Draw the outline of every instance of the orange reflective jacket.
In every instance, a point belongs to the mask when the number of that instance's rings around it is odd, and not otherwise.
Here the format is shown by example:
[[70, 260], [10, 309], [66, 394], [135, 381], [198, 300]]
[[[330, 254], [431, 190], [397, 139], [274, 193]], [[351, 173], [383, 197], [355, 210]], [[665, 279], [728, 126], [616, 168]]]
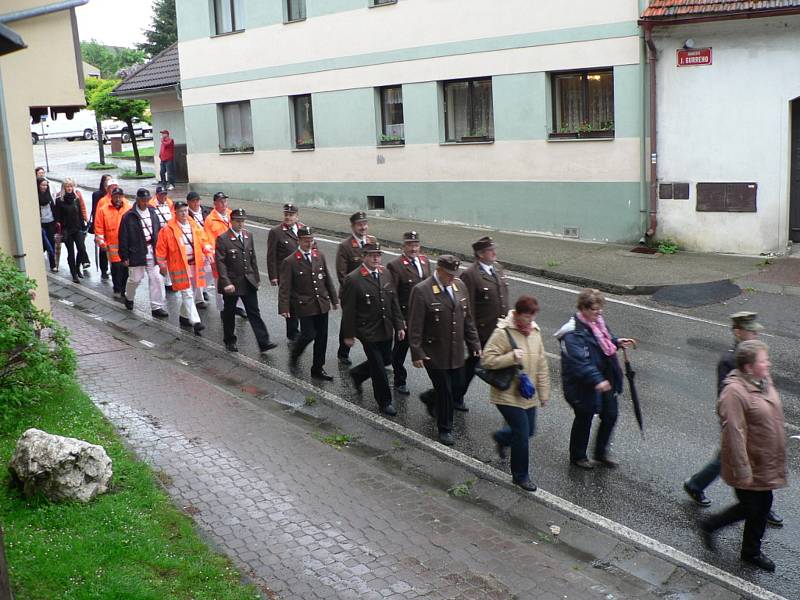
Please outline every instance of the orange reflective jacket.
[[122, 262], [119, 253], [119, 235], [120, 223], [123, 215], [131, 208], [131, 204], [123, 196], [123, 202], [119, 209], [110, 203], [98, 209], [95, 219], [95, 238], [96, 242], [99, 246], [107, 251], [110, 261], [114, 263]]
[[205, 257], [213, 256], [214, 248], [209, 242], [204, 230], [192, 219], [188, 220], [192, 230], [192, 244], [194, 253], [193, 264], [189, 263], [186, 252], [184, 234], [177, 219], [172, 219], [159, 232], [156, 250], [156, 257], [159, 267], [167, 269], [175, 291], [189, 289], [191, 285], [191, 269], [193, 269], [197, 287], [204, 288], [205, 284], [204, 271]]
[[162, 212], [161, 208], [157, 198], [152, 198], [148, 204], [155, 209], [159, 216], [159, 220], [163, 228], [168, 220], [175, 218], [174, 202], [171, 198], [167, 197], [165, 203], [169, 210], [169, 216]]

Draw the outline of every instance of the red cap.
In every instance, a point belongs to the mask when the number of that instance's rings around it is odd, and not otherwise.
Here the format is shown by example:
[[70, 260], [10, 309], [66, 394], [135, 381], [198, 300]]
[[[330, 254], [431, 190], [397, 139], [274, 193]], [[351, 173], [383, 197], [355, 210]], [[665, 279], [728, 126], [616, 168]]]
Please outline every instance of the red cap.
[[161, 130], [160, 133], [165, 133], [169, 134], [169, 130], [165, 129], [163, 130]]

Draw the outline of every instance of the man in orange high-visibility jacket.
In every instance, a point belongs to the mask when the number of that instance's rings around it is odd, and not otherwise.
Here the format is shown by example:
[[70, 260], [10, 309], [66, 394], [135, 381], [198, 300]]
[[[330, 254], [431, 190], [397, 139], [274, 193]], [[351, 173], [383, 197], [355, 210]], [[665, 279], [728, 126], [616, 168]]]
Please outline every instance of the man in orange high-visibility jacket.
[[[166, 187], [159, 185], [155, 191], [155, 198], [150, 200], [149, 205], [156, 210], [160, 228], [166, 227], [167, 223], [175, 217], [174, 203], [172, 199], [168, 197]], [[175, 291], [173, 287], [169, 274], [164, 277], [165, 289], [170, 292]]]
[[192, 327], [196, 336], [206, 327], [201, 322], [194, 300], [194, 291], [196, 287], [205, 288], [204, 266], [206, 257], [214, 255], [214, 248], [210, 243], [204, 230], [192, 219], [188, 215], [188, 205], [181, 201], [174, 204], [176, 215], [159, 233], [156, 249], [156, 256], [161, 274], [170, 276], [174, 290], [180, 294], [180, 312], [179, 321], [182, 326]]
[[119, 234], [122, 217], [132, 206], [125, 198], [123, 188], [117, 187], [113, 190], [110, 203], [98, 209], [95, 221], [95, 244], [106, 251], [111, 265], [111, 273], [114, 296], [119, 299], [123, 297], [128, 275], [128, 271], [119, 254]]
[[[214, 208], [205, 219], [204, 224], [204, 228], [210, 242], [214, 245], [217, 238], [222, 234], [227, 232], [231, 226], [231, 210], [228, 206], [228, 196], [222, 192], [216, 192], [213, 197]], [[235, 314], [242, 318], [248, 318], [242, 301], [240, 297], [236, 305]], [[224, 298], [220, 290], [217, 290], [216, 299], [216, 305], [218, 311], [222, 312], [224, 306]], [[215, 280], [218, 276], [216, 264], [212, 264], [212, 270]]]

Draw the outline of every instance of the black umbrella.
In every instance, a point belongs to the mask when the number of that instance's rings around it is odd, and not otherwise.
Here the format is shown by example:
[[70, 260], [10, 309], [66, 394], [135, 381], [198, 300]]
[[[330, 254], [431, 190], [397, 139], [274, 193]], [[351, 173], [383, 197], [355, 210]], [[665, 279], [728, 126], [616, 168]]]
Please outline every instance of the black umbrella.
[[643, 419], [640, 402], [635, 383], [635, 372], [632, 367], [628, 357], [627, 350], [623, 347], [622, 349], [624, 357], [625, 367], [625, 374], [629, 384], [631, 399], [635, 416], [638, 423], [642, 438], [644, 440]]

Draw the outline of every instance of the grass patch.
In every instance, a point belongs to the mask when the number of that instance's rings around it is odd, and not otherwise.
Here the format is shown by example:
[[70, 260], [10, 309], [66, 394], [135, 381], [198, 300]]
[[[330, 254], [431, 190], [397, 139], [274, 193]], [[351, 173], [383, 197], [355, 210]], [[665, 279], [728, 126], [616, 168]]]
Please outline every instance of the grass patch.
[[669, 239], [659, 241], [658, 246], [658, 253], [669, 255], [677, 253], [679, 249], [678, 243], [673, 240], [668, 238]]
[[352, 439], [350, 435], [344, 434], [336, 434], [324, 435], [315, 431], [313, 436], [320, 441], [329, 445], [338, 450], [348, 446], [352, 443]]
[[[114, 158], [120, 158], [135, 159], [133, 149], [115, 153], [111, 153], [110, 156]], [[139, 148], [139, 155], [142, 159], [154, 157], [154, 147], [147, 147], [143, 148]]]
[[312, 406], [316, 405], [317, 401], [317, 397], [311, 394], [310, 394], [305, 396], [304, 401], [304, 405], [307, 406]]
[[472, 488], [476, 482], [473, 478], [462, 483], [456, 485], [448, 489], [447, 491], [451, 496], [458, 497], [466, 497], [470, 496]]
[[117, 164], [109, 163], [90, 162], [84, 167], [88, 170], [109, 170], [118, 168]]
[[552, 268], [556, 267], [560, 265], [560, 262], [553, 260], [548, 260], [546, 264], [547, 264], [547, 267]]
[[121, 173], [120, 178], [123, 179], [144, 179], [155, 178], [155, 173], [151, 172], [144, 171], [141, 175], [138, 175], [135, 170], [126, 170]]
[[56, 399], [25, 405], [4, 421], [0, 420], [0, 463], [8, 464], [16, 441], [24, 430], [33, 427], [103, 445], [112, 459], [114, 472], [111, 491], [87, 505], [75, 503], [51, 503], [42, 498], [26, 499], [8, 485], [8, 473], [0, 486], [0, 520], [3, 524], [11, 580], [16, 598], [86, 600], [100, 598], [239, 600], [259, 598], [256, 589], [241, 583], [239, 574], [228, 559], [211, 551], [199, 538], [190, 519], [175, 508], [155, 482], [153, 472], [128, 451], [111, 426], [76, 384], [72, 384]]

